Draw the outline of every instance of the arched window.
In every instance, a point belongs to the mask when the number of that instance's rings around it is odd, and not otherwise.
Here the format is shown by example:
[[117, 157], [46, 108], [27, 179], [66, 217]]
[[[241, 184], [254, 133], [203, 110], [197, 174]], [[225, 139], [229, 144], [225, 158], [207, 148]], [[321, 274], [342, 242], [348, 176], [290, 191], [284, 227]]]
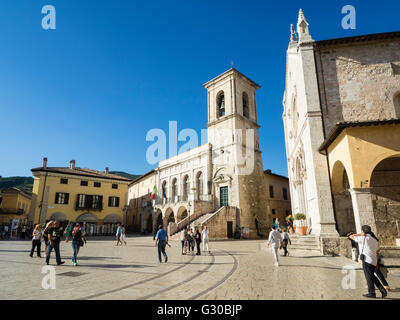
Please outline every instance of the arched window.
[[220, 92], [217, 96], [217, 118], [219, 118], [223, 116], [225, 116], [225, 103], [224, 92]]
[[167, 183], [165, 180], [162, 184], [162, 196], [163, 198], [167, 198]]
[[188, 175], [185, 175], [183, 179], [183, 186], [182, 184], [183, 196], [184, 198], [188, 198], [187, 197], [189, 193], [189, 179]]
[[177, 180], [175, 177], [172, 182], [171, 192], [172, 196], [172, 199], [175, 199], [175, 197], [177, 194]]
[[248, 96], [246, 92], [243, 92], [242, 100], [243, 108], [243, 116], [247, 118], [249, 118], [249, 107]]
[[203, 195], [203, 176], [201, 171], [197, 173], [196, 179], [196, 183], [197, 195], [200, 200], [201, 195]]

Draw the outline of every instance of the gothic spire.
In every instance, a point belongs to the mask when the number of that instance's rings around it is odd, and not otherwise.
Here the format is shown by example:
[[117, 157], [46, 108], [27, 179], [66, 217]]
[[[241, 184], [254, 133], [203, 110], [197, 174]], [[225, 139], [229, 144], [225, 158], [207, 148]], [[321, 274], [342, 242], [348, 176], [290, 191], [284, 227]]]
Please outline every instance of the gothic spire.
[[309, 25], [301, 8], [299, 11], [297, 26], [297, 31], [299, 39], [299, 42], [303, 42], [312, 41], [311, 34], [310, 36], [309, 29]]

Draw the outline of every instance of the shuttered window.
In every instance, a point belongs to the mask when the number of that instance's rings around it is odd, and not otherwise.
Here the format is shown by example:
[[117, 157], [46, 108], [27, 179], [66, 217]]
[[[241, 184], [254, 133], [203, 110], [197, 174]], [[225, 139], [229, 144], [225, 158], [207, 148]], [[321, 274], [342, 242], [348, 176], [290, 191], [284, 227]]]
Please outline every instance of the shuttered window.
[[69, 200], [69, 193], [67, 193], [57, 192], [55, 198], [55, 204], [68, 204]]
[[119, 207], [119, 197], [109, 197], [108, 206], [111, 207]]

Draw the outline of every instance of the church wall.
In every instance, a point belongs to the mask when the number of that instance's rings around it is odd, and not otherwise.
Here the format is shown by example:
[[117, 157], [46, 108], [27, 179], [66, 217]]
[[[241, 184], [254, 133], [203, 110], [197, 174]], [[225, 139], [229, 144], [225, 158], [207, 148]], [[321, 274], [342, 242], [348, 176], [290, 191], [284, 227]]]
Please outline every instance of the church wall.
[[357, 121], [380, 120], [400, 117], [400, 110], [395, 109], [393, 98], [396, 92], [400, 91], [400, 39], [391, 39], [386, 41], [358, 43], [345, 46], [334, 46], [320, 47], [317, 51], [317, 60], [318, 78], [321, 95], [321, 101], [326, 133], [330, 131], [337, 121]]

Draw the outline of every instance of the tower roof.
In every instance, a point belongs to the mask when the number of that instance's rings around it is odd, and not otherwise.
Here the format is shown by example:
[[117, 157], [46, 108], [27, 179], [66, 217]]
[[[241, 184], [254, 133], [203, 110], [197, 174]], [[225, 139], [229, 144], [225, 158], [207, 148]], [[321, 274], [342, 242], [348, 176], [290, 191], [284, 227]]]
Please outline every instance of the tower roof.
[[209, 81], [204, 84], [203, 83], [203, 87], [207, 88], [219, 80], [220, 80], [223, 78], [234, 74], [239, 75], [239, 76], [244, 78], [254, 86], [256, 87], [256, 89], [260, 88], [261, 86], [256, 83], [252, 80], [240, 72], [236, 69], [232, 67], [230, 69], [216, 77]]

